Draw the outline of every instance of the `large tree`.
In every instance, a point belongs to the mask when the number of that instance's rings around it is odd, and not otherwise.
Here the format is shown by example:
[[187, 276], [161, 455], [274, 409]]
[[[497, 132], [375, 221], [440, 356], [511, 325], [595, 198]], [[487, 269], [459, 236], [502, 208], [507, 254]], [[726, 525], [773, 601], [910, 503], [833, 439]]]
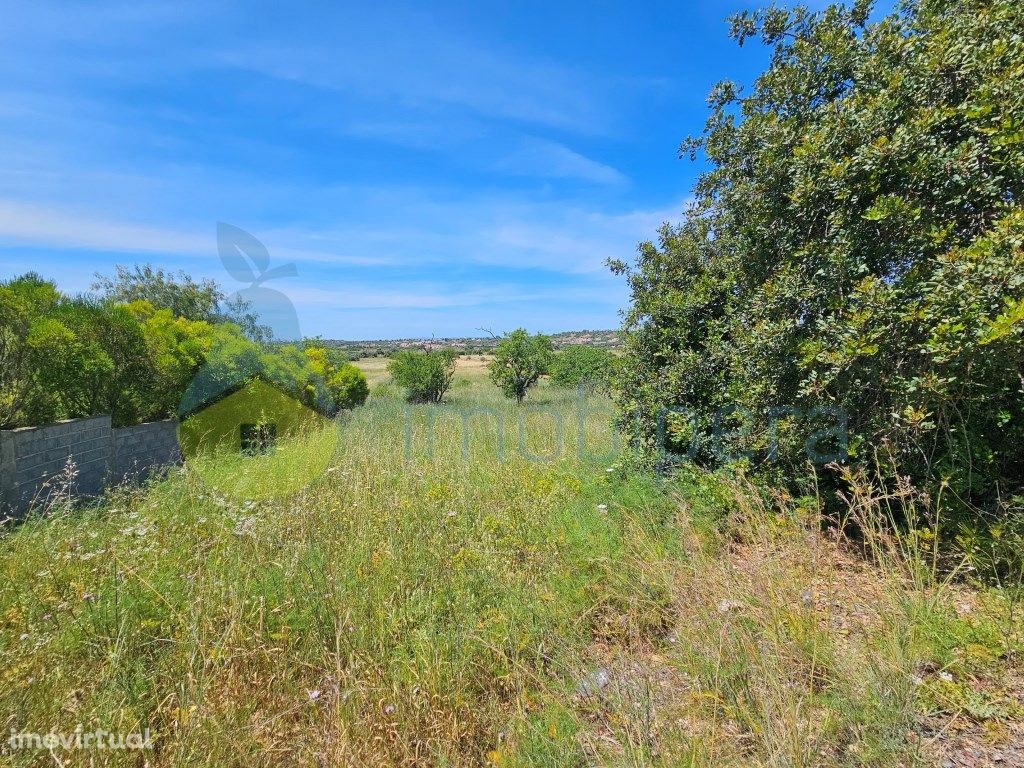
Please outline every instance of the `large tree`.
[[229, 298], [213, 279], [195, 279], [184, 271], [172, 272], [148, 264], [116, 265], [113, 278], [97, 273], [91, 287], [101, 300], [110, 304], [129, 304], [140, 301], [146, 302], [156, 308], [169, 310], [174, 317], [213, 324], [227, 322], [237, 325], [246, 336], [258, 342], [269, 341], [272, 334], [260, 321], [260, 317], [246, 300], [237, 295]]
[[[692, 425], [706, 437], [718, 408], [738, 405], [753, 412], [757, 424], [746, 445], [756, 459], [770, 456], [772, 408], [801, 408], [795, 429], [781, 429], [777, 457], [789, 462], [791, 475], [803, 464], [808, 412], [824, 404], [848, 413], [851, 461], [870, 462], [878, 452], [920, 481], [947, 480], [961, 501], [989, 503], [1021, 493], [1024, 470], [1024, 304], [1024, 207], [1024, 10], [1018, 0], [924, 0], [905, 4], [892, 16], [869, 24], [870, 2], [812, 12], [776, 9], [734, 17], [731, 32], [741, 45], [756, 37], [773, 49], [770, 64], [747, 91], [728, 81], [717, 85], [710, 96], [711, 113], [702, 135], [684, 142], [680, 153], [708, 160], [682, 224], [662, 228], [657, 243], [642, 243], [635, 267], [614, 261], [613, 270], [627, 273], [633, 299], [625, 324], [628, 361], [619, 389], [623, 417], [647, 452], [659, 444], [659, 411], [670, 450], [690, 443]], [[690, 409], [696, 418], [664, 416], [666, 408]], [[697, 460], [717, 461], [706, 439]]]

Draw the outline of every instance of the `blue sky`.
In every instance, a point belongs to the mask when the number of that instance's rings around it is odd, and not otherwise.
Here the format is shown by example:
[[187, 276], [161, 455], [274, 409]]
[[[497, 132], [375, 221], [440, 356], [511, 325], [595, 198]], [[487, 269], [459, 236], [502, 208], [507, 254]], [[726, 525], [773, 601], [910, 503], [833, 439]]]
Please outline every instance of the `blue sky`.
[[217, 257], [215, 227], [219, 220], [246, 229], [267, 245], [273, 264], [295, 261], [299, 275], [272, 282], [297, 306], [303, 334], [349, 339], [476, 334], [476, 328], [554, 331], [616, 327], [627, 300], [625, 285], [602, 265], [607, 257], [631, 258], [639, 241], [653, 237], [660, 222], [678, 218], [700, 166], [676, 158], [679, 140], [703, 127], [708, 89], [720, 78], [749, 82], [768, 58], [757, 44], [738, 48], [727, 36], [726, 16], [751, 3], [713, 0], [704, 3], [476, 2], [337, 4], [184, 3], [12, 4], [4, 8], [0, 41], [0, 278], [34, 268], [71, 293], [87, 289], [94, 272], [111, 273], [117, 263], [144, 262], [219, 280], [228, 291], [244, 287], [226, 274]]

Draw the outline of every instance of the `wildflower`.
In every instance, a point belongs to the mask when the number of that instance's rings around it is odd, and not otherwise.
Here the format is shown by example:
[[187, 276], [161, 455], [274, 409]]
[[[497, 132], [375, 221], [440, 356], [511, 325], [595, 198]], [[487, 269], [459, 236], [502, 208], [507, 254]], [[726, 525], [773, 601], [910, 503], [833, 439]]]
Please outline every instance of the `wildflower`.
[[728, 613], [743, 607], [742, 603], [729, 599], [718, 602], [717, 609], [719, 613]]

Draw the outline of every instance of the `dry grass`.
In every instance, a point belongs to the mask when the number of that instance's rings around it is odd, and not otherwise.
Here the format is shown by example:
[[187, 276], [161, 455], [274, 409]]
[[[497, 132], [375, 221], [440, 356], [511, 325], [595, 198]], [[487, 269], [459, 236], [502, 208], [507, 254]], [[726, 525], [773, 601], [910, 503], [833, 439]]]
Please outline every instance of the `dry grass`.
[[[487, 365], [492, 357], [484, 355], [463, 355], [456, 360], [456, 377], [461, 377], [475, 381], [485, 379], [487, 375]], [[371, 386], [387, 382], [389, 378], [387, 371], [388, 357], [371, 357], [356, 360], [352, 363], [362, 370]]]
[[[863, 557], [860, 546], [823, 532], [815, 514], [787, 500], [768, 506], [753, 490], [732, 485], [731, 516], [717, 533], [697, 532], [689, 498], [681, 497], [678, 522], [689, 555], [676, 570], [675, 625], [664, 641], [634, 654], [598, 644], [592, 650], [595, 662], [611, 669], [607, 691], [580, 704], [590, 725], [583, 740], [593, 762], [600, 765], [719, 766], [939, 765], [1022, 764], [1015, 746], [1024, 728], [1024, 687], [1019, 686], [1020, 647], [999, 598], [941, 582], [910, 578], [911, 566], [884, 570]], [[969, 735], [959, 739], [958, 726]]]

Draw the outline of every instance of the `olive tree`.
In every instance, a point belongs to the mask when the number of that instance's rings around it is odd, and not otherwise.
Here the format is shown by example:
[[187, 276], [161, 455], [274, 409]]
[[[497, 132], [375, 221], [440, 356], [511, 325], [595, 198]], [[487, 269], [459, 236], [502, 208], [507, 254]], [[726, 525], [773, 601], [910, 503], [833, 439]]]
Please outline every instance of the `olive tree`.
[[514, 398], [518, 405], [522, 403], [529, 389], [548, 371], [553, 356], [553, 347], [551, 337], [541, 334], [531, 335], [524, 329], [520, 328], [504, 336], [496, 347], [493, 358], [489, 365], [489, 374], [492, 382], [500, 388], [506, 397]]
[[402, 350], [394, 354], [388, 362], [388, 371], [395, 383], [406, 390], [408, 399], [412, 402], [440, 403], [451, 385], [455, 370], [458, 353], [450, 348], [438, 350]]

